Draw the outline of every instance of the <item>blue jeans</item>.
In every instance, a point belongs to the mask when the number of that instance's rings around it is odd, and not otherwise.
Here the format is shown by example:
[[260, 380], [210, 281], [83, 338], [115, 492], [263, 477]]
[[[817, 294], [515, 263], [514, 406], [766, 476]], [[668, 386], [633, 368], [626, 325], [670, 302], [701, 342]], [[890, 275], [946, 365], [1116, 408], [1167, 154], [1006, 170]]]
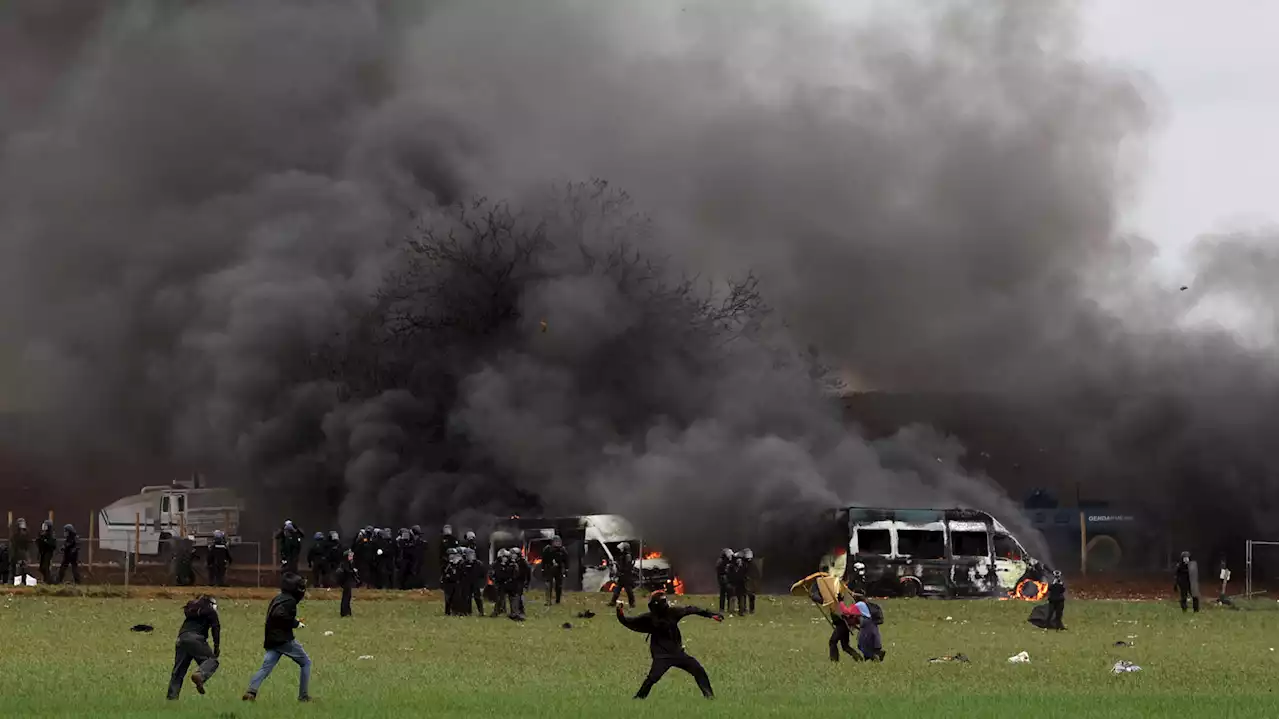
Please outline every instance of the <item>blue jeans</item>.
[[309, 696], [309, 683], [311, 667], [311, 660], [301, 645], [295, 640], [266, 651], [261, 668], [251, 677], [247, 692], [256, 695], [261, 684], [271, 673], [282, 656], [289, 658], [300, 666], [299, 699]]

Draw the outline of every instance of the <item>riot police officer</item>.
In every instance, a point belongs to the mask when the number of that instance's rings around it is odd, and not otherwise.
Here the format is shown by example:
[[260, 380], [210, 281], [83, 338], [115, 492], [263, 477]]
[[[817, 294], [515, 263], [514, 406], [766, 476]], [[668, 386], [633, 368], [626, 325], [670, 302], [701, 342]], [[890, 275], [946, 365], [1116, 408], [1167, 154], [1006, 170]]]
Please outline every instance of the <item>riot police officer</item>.
[[322, 532], [314, 532], [312, 542], [307, 553], [307, 562], [312, 574], [312, 587], [326, 587], [329, 568], [329, 548]]
[[196, 578], [194, 566], [197, 554], [193, 535], [188, 535], [180, 540], [175, 546], [175, 577], [177, 586], [191, 586], [195, 584]]
[[232, 557], [224, 530], [215, 530], [211, 544], [208, 548], [206, 560], [208, 569], [210, 586], [226, 586], [226, 578], [227, 570], [232, 561]]
[[296, 574], [298, 569], [298, 562], [301, 556], [302, 538], [301, 532], [291, 520], [286, 520], [281, 530], [277, 532], [276, 537], [282, 573], [289, 574]]
[[462, 615], [460, 596], [461, 590], [459, 585], [462, 581], [462, 556], [458, 547], [453, 547], [446, 551], [445, 563], [442, 572], [441, 584], [444, 596], [446, 616]]
[[619, 555], [614, 561], [613, 572], [614, 589], [609, 604], [616, 604], [621, 594], [625, 590], [630, 608], [635, 608], [635, 601], [634, 590], [636, 586], [636, 569], [633, 555], [627, 542], [623, 542], [618, 545]]
[[9, 577], [21, 579], [24, 584], [30, 548], [32, 541], [29, 535], [26, 520], [22, 518], [18, 518], [9, 543]]
[[541, 565], [542, 577], [546, 583], [546, 604], [550, 606], [554, 597], [554, 604], [560, 604], [562, 597], [564, 578], [566, 574], [569, 559], [567, 551], [564, 547], [561, 537], [553, 535], [550, 545], [543, 550]]
[[53, 531], [52, 521], [46, 520], [41, 524], [41, 529], [36, 541], [42, 579], [47, 584], [53, 584], [54, 576], [51, 566], [52, 559], [57, 547], [57, 541]]
[[729, 568], [733, 561], [734, 551], [730, 548], [723, 548], [716, 564], [716, 575], [719, 588], [719, 610], [723, 614], [727, 609], [726, 605], [729, 601], [731, 594], [731, 586], [729, 580]]
[[78, 535], [71, 524], [65, 524], [64, 529], [64, 537], [62, 562], [55, 582], [61, 584], [65, 575], [66, 569], [70, 567], [74, 583], [78, 585], [81, 581], [78, 565], [78, 558], [79, 546]]
[[479, 561], [476, 551], [469, 547], [462, 547], [461, 551], [463, 556], [461, 584], [463, 593], [462, 600], [466, 607], [466, 614], [471, 615], [471, 604], [474, 602], [478, 615], [484, 617], [483, 597], [482, 592], [487, 573], [483, 563]]
[[410, 529], [402, 528], [396, 541], [395, 550], [395, 564], [396, 568], [395, 587], [401, 589], [411, 589], [414, 585], [414, 574], [417, 561], [416, 557], [418, 545]]

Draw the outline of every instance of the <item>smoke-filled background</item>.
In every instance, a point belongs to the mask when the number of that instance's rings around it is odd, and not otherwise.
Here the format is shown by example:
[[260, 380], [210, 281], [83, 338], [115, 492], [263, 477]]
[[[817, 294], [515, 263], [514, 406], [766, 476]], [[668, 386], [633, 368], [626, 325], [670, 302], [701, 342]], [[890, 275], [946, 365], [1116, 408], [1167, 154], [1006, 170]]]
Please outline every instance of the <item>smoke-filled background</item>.
[[[710, 557], [721, 545], [779, 546], [803, 531], [804, 518], [843, 503], [980, 507], [1015, 525], [1019, 512], [996, 482], [971, 469], [960, 441], [922, 425], [873, 439], [849, 424], [815, 377], [833, 367], [856, 389], [998, 396], [1063, 478], [1134, 503], [1203, 547], [1277, 526], [1276, 228], [1201, 240], [1188, 278], [1169, 284], [1152, 275], [1153, 245], [1118, 233], [1115, 221], [1135, 187], [1155, 89], [1081, 54], [1070, 2], [930, 2], [839, 23], [808, 2], [142, 2], [19, 2], [0, 10], [0, 378], [9, 409], [23, 415], [22, 442], [62, 459], [87, 457], [58, 488], [136, 490], [138, 481], [94, 472], [110, 462], [193, 467], [246, 490], [262, 517], [294, 516], [310, 526], [466, 522], [523, 511], [623, 513], [676, 555]], [[1233, 330], [1195, 318], [1216, 303], [1256, 322]]]

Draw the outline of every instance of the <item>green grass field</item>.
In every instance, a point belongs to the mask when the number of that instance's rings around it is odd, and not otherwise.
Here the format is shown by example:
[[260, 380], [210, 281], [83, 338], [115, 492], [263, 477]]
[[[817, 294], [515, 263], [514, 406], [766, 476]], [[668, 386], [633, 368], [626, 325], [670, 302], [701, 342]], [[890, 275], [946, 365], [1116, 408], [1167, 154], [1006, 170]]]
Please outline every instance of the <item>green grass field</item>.
[[[1223, 717], [1275, 717], [1277, 712], [1277, 611], [1270, 601], [1254, 611], [1209, 610], [1186, 616], [1172, 603], [1077, 601], [1067, 603], [1067, 633], [1046, 633], [1024, 622], [1031, 606], [1022, 602], [909, 600], [885, 601], [885, 664], [827, 661], [828, 627], [805, 600], [763, 597], [756, 616], [717, 623], [693, 616], [682, 623], [687, 649], [707, 666], [718, 697], [704, 702], [687, 674], [671, 671], [644, 704], [631, 699], [649, 664], [644, 637], [620, 627], [599, 595], [574, 595], [554, 610], [531, 600], [529, 621], [442, 617], [438, 601], [356, 596], [356, 618], [339, 620], [337, 602], [314, 590], [299, 612], [308, 625], [297, 634], [314, 661], [311, 705], [296, 705], [297, 668], [284, 659], [251, 706], [239, 697], [261, 658], [262, 621], [267, 601], [224, 596], [219, 602], [224, 625], [221, 668], [201, 697], [188, 681], [178, 702], [164, 699], [185, 592], [164, 597], [130, 599], [13, 594], [0, 597], [0, 696], [6, 716], [150, 717], [411, 716], [599, 717], [623, 711], [638, 716], [775, 716], [1138, 717], [1184, 714]], [[1120, 658], [1141, 664], [1143, 672], [1116, 676], [1109, 669]], [[929, 664], [930, 656], [964, 652], [970, 664]], [[1009, 665], [1007, 658], [1025, 649], [1032, 663]], [[589, 605], [598, 615], [587, 621], [572, 616]], [[153, 624], [153, 633], [130, 632], [135, 623]], [[710, 606], [710, 598], [694, 597], [683, 601]], [[1117, 640], [1133, 641], [1132, 648], [1113, 647]]]

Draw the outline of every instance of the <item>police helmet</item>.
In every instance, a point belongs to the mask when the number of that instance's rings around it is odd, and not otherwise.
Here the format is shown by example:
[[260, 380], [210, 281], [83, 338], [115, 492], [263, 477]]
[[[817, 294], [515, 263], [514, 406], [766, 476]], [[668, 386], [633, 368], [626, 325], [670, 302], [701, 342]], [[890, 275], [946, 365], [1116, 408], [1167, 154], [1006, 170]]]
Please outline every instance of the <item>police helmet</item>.
[[626, 553], [630, 551], [629, 543], [625, 542], [621, 542], [618, 546], [620, 553]]
[[754, 557], [752, 550], [749, 548], [745, 548], [742, 552], [744, 558], [751, 561]]
[[322, 532], [318, 531], [314, 533], [313, 538], [314, 541], [321, 541], [325, 538]]

